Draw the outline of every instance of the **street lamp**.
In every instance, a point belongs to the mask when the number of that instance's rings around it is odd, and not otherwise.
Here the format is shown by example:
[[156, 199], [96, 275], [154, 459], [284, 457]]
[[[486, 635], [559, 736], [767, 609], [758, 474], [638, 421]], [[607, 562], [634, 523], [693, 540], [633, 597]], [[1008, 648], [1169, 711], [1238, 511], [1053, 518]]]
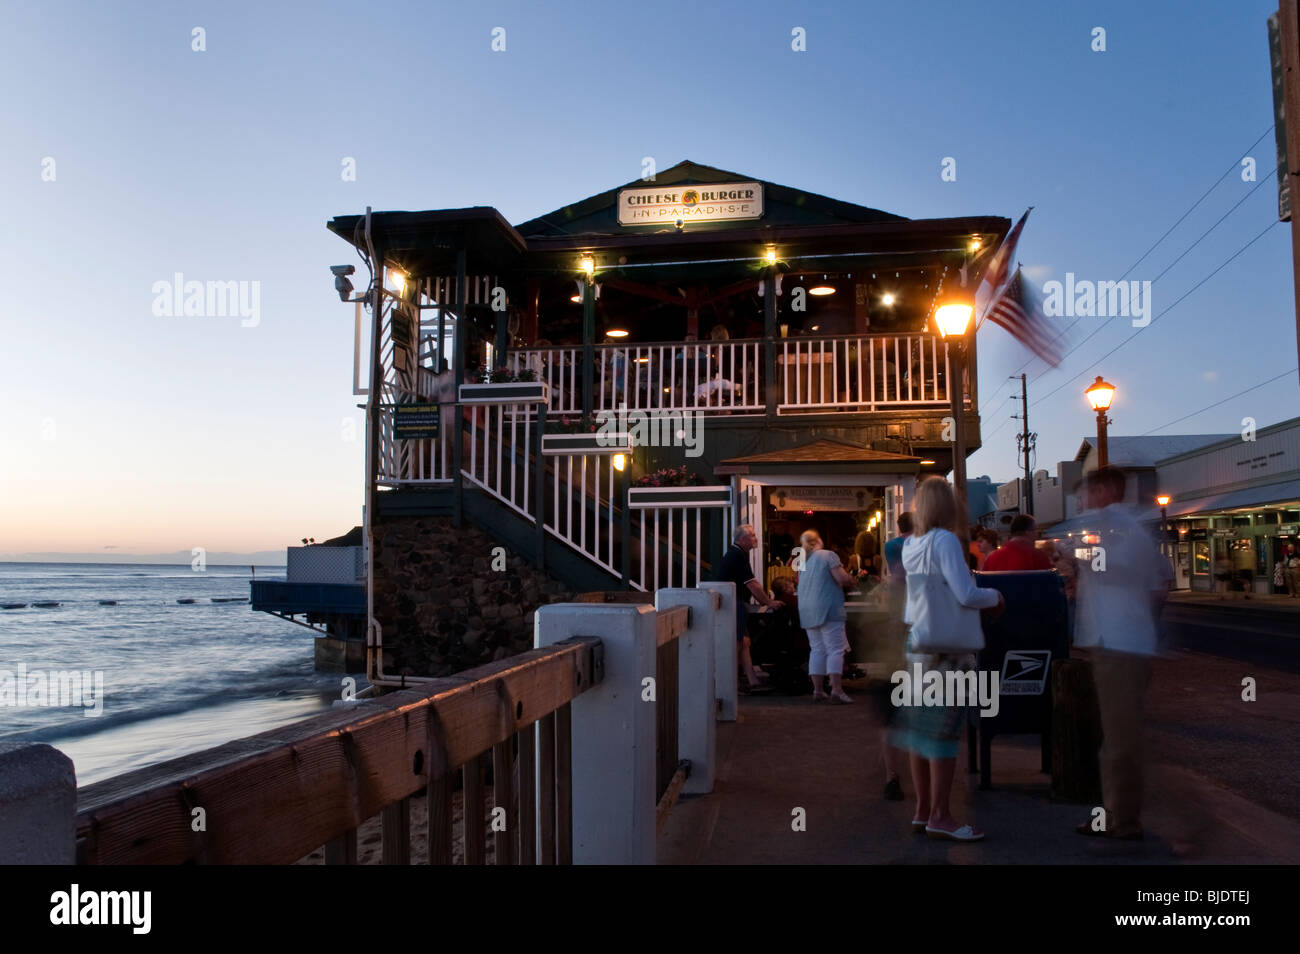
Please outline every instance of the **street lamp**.
[[1108, 466], [1107, 425], [1112, 422], [1107, 418], [1107, 412], [1111, 406], [1116, 387], [1103, 380], [1102, 376], [1097, 376], [1096, 380], [1085, 392], [1088, 402], [1097, 415], [1098, 451], [1099, 467]]
[[964, 527], [968, 524], [969, 512], [966, 497], [966, 484], [964, 419], [965, 415], [963, 386], [964, 374], [965, 344], [974, 309], [973, 301], [969, 297], [959, 294], [949, 294], [936, 303], [934, 318], [940, 337], [944, 340], [948, 359], [950, 410], [953, 421], [953, 484], [961, 514], [960, 526]]
[[1167, 517], [1167, 506], [1172, 498], [1168, 495], [1156, 495], [1156, 502], [1161, 508], [1162, 513], [1161, 526], [1163, 539], [1161, 548], [1163, 552], [1168, 552], [1172, 557], [1172, 547], [1168, 538], [1169, 531]]

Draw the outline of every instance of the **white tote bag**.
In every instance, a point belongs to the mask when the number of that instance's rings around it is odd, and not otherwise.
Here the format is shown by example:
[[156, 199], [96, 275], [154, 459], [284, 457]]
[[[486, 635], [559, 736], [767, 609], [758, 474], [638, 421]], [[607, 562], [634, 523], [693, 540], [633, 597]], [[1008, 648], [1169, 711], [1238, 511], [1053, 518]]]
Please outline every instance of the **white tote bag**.
[[978, 609], [965, 606], [959, 602], [949, 586], [941, 569], [936, 566], [932, 556], [936, 538], [932, 537], [926, 544], [925, 563], [921, 572], [906, 574], [909, 606], [912, 611], [911, 644], [914, 651], [922, 653], [964, 653], [977, 652], [985, 647]]

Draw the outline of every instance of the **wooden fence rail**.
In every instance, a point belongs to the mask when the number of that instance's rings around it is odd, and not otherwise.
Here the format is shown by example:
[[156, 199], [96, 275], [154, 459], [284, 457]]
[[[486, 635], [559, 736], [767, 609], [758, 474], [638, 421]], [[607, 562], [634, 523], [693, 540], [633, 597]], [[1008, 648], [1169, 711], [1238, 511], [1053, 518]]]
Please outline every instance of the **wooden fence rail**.
[[[515, 657], [349, 705], [282, 727], [85, 787], [77, 792], [76, 859], [81, 864], [293, 864], [322, 848], [326, 864], [357, 864], [359, 826], [378, 815], [384, 864], [453, 862], [455, 790], [461, 791], [460, 855], [465, 864], [484, 864], [490, 851], [495, 864], [654, 863], [656, 830], [679, 792], [707, 793], [713, 788], [718, 687], [715, 656], [734, 670], [734, 585], [716, 582], [703, 588], [659, 590], [654, 603], [554, 603], [537, 609], [536, 641], [541, 647]], [[425, 792], [428, 822], [427, 851], [413, 858], [411, 837], [412, 797]], [[657, 679], [657, 695], [645, 695], [646, 676]]]
[[[603, 648], [598, 638], [577, 638], [391, 694], [89, 786], [78, 793], [77, 835], [78, 861], [87, 864], [289, 864], [324, 845], [328, 862], [355, 862], [357, 827], [382, 812], [384, 862], [409, 862], [409, 798], [427, 787], [430, 823], [429, 862], [448, 863], [451, 857], [451, 799], [455, 771], [463, 771], [465, 862], [481, 864], [487, 819], [471, 806], [483, 804], [482, 759], [489, 752], [495, 766], [494, 804], [510, 807], [513, 772], [505, 769], [514, 751], [519, 753], [520, 777], [531, 781], [534, 725], [540, 728], [541, 844], [536, 847], [543, 863], [571, 859], [569, 810], [569, 702], [601, 681]], [[495, 844], [497, 863], [532, 860], [536, 846], [531, 783], [520, 785], [518, 811]]]

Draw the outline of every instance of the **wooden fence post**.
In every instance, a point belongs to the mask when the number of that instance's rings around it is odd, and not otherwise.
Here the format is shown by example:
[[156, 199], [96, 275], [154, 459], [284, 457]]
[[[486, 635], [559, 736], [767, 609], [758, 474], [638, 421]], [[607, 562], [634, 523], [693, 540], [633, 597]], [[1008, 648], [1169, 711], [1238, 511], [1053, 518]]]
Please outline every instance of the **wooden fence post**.
[[735, 721], [737, 717], [738, 699], [738, 655], [736, 637], [736, 600], [741, 597], [737, 592], [735, 584], [730, 582], [708, 581], [700, 584], [701, 588], [721, 593], [722, 599], [721, 610], [715, 615], [714, 636], [715, 670], [715, 694], [718, 705], [717, 718], [722, 721]]
[[575, 864], [654, 864], [656, 859], [655, 727], [656, 705], [643, 699], [644, 679], [655, 676], [657, 657], [657, 612], [647, 604], [553, 604], [541, 607], [535, 613], [535, 647], [543, 648], [576, 636], [597, 636], [603, 641], [603, 680], [574, 699], [571, 705], [572, 805], [572, 857]]
[[0, 743], [0, 865], [69, 865], [75, 862], [76, 810], [76, 783], [73, 763], [65, 754], [47, 744], [19, 743]]
[[688, 630], [678, 638], [678, 758], [691, 761], [691, 770], [682, 791], [688, 794], [708, 794], [714, 789], [716, 763], [715, 638], [716, 616], [721, 613], [721, 598], [714, 590], [674, 588], [658, 590], [655, 596], [657, 609], [662, 610], [684, 605], [690, 609], [690, 624]]

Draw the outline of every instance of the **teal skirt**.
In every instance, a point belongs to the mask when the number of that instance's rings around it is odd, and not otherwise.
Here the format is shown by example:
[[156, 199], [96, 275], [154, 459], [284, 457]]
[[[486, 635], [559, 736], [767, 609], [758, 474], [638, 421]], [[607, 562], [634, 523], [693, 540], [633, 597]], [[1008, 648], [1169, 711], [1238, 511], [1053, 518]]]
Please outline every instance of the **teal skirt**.
[[[955, 759], [966, 720], [968, 706], [907, 705], [898, 707], [897, 715], [890, 727], [889, 744], [928, 759]], [[968, 671], [976, 668], [977, 662], [974, 654], [919, 654], [911, 651], [910, 639], [906, 659], [907, 672], [912, 673], [914, 664], [921, 663], [923, 673], [931, 671]]]

